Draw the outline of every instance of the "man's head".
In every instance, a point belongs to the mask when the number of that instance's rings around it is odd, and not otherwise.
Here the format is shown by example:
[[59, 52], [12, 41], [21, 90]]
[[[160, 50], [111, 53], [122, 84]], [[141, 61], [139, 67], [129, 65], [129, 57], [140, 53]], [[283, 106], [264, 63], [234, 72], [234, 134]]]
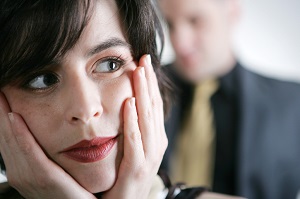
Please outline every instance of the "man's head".
[[237, 0], [160, 0], [160, 4], [162, 12], [166, 19], [169, 25], [170, 37], [172, 43], [176, 54], [176, 66], [180, 75], [181, 74], [189, 81], [196, 83], [200, 82], [204, 79], [220, 76], [224, 74], [230, 70], [234, 63], [234, 59], [231, 48], [231, 32], [238, 15], [238, 4]]

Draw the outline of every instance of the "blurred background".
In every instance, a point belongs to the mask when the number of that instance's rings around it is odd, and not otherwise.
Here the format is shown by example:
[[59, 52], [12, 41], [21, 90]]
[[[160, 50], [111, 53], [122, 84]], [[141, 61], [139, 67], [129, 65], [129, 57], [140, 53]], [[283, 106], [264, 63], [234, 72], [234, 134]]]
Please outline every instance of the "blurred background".
[[[232, 40], [235, 47], [235, 51], [242, 64], [252, 70], [270, 77], [300, 82], [300, 1], [298, 0], [240, 0], [242, 9], [240, 21], [235, 31], [235, 34]], [[174, 58], [174, 54], [168, 38], [166, 38], [166, 44], [162, 59], [163, 64], [170, 63]]]

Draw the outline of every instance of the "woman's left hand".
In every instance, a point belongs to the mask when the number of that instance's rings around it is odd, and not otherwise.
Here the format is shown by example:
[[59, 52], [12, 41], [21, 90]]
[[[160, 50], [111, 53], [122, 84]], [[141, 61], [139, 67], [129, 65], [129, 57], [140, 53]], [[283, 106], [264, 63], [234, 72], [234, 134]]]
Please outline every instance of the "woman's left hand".
[[163, 104], [158, 85], [157, 79], [152, 66], [150, 55], [144, 55], [139, 62], [139, 67], [137, 67], [133, 73], [133, 79], [135, 98], [130, 98], [125, 102], [124, 113], [124, 155], [119, 170], [117, 180], [113, 188], [106, 192], [103, 196], [104, 199], [114, 198], [131, 199], [139, 199], [148, 198], [149, 193], [155, 176], [156, 176], [168, 143], [164, 127], [164, 121]]
[[9, 105], [4, 94], [0, 91], [0, 150], [6, 166], [6, 172], [9, 184], [13, 187], [24, 197], [30, 199], [50, 199], [54, 198], [61, 199], [96, 199], [96, 197], [81, 186], [67, 173], [58, 165], [49, 159], [35, 140], [22, 117], [16, 113], [12, 113]]

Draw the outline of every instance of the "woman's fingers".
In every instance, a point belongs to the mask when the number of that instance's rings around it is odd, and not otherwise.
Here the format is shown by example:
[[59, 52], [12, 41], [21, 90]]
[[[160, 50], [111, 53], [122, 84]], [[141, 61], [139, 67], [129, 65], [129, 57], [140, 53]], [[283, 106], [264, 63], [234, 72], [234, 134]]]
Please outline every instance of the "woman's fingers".
[[47, 173], [45, 172], [49, 172], [48, 167], [49, 163], [52, 162], [45, 154], [29, 130], [25, 122], [21, 116], [19, 114], [11, 112], [12, 113], [8, 113], [12, 129], [12, 134], [14, 138], [15, 142], [8, 146], [8, 148], [13, 149], [14, 153], [18, 154], [17, 156], [13, 154], [10, 156], [14, 157], [14, 161], [19, 161], [23, 159], [26, 161], [22, 162], [27, 165], [28, 165], [28, 167], [33, 169], [33, 167], [35, 171], [40, 171], [42, 176], [40, 177], [43, 178]]
[[10, 158], [9, 154], [11, 153], [11, 150], [9, 146], [13, 146], [17, 145], [13, 135], [11, 132], [12, 132], [12, 129], [11, 124], [8, 115], [9, 111], [10, 113], [10, 108], [4, 95], [1, 91], [0, 94], [0, 139], [0, 148], [1, 154], [4, 160]]
[[[31, 152], [31, 149], [34, 148], [36, 143], [32, 141], [34, 139], [28, 131], [28, 129], [23, 120], [16, 114], [11, 112], [8, 104], [4, 95], [1, 92], [0, 97], [0, 114], [1, 122], [0, 126], [1, 132], [0, 131], [1, 141], [1, 154], [6, 165], [6, 173], [10, 184], [17, 189], [21, 186], [27, 186], [26, 191], [29, 186], [30, 188], [29, 181], [34, 177], [29, 175], [33, 172], [31, 167], [27, 164], [31, 157], [36, 157], [35, 153]], [[44, 172], [36, 172], [36, 175], [40, 175]], [[28, 142], [28, 138], [30, 140], [32, 142]], [[34, 166], [38, 166], [35, 163]]]
[[163, 103], [159, 89], [157, 77], [154, 71], [151, 60], [151, 56], [146, 54], [145, 59], [140, 59], [140, 64], [143, 64], [145, 67], [147, 84], [148, 86], [148, 90], [151, 103], [153, 109], [155, 109], [154, 113], [154, 117], [156, 124], [159, 129], [160, 126], [161, 130], [156, 132], [166, 138], [166, 136], [164, 128], [164, 120]]
[[154, 120], [153, 116], [154, 117], [149, 94], [148, 87], [148, 83], [146, 79], [145, 68], [142, 66], [136, 69], [133, 74], [133, 78], [134, 88], [136, 100], [137, 109], [138, 117], [138, 122], [141, 133], [142, 143], [143, 141], [143, 148], [146, 156], [148, 153], [149, 150], [153, 150], [153, 146], [155, 146], [154, 137], [154, 135], [150, 133], [153, 132], [156, 126]]
[[140, 67], [137, 67], [133, 73], [133, 84], [135, 96], [135, 108], [132, 97], [126, 101], [124, 107], [124, 157], [121, 163], [117, 181], [113, 188], [104, 194], [103, 198], [147, 198], [155, 176], [157, 173], [162, 158], [167, 145], [167, 141], [164, 129], [163, 112], [162, 103], [156, 77], [148, 56], [143, 56], [139, 62]]
[[124, 110], [124, 161], [126, 162], [122, 163], [125, 167], [140, 166], [143, 164], [145, 157], [144, 158], [143, 144], [141, 139], [141, 135], [140, 130], [138, 124], [138, 118], [137, 114], [135, 98], [133, 97], [126, 100]]
[[148, 86], [148, 88], [149, 96], [153, 98], [150, 100], [158, 101], [162, 98], [160, 96], [160, 92], [159, 90], [157, 78], [152, 65], [151, 56], [149, 55], [144, 55], [140, 60], [139, 65], [144, 66], [145, 70], [146, 78]]
[[105, 199], [115, 198], [134, 199], [138, 199], [147, 198], [147, 192], [149, 192], [153, 175], [151, 170], [148, 167], [148, 163], [146, 162], [141, 135], [138, 123], [138, 118], [136, 106], [136, 101], [134, 97], [133, 97], [126, 100], [124, 106], [124, 156], [120, 165], [118, 176], [117, 180], [113, 188], [105, 193], [102, 198]]
[[52, 161], [47, 157], [30, 132], [22, 117], [16, 113], [9, 113], [13, 138], [14, 141], [3, 147], [10, 149], [10, 153], [6, 155], [4, 160], [7, 165], [7, 175], [9, 183], [21, 193], [24, 197], [33, 199], [38, 198], [68, 198], [72, 199], [91, 198], [95, 199], [94, 195], [87, 191], [82, 187], [68, 174], [59, 166]]
[[5, 97], [1, 92], [0, 97], [0, 147], [2, 156], [6, 166], [6, 172], [9, 184], [19, 191], [24, 197], [33, 199], [38, 198], [64, 198], [68, 199], [95, 198], [92, 194], [88, 192], [82, 187], [68, 174], [60, 167], [47, 157], [32, 135], [23, 119], [19, 114], [11, 112]]
[[[12, 141], [5, 146], [4, 147], [10, 150], [10, 153], [4, 154], [4, 161], [7, 165], [7, 171], [6, 172], [9, 183], [15, 188], [24, 196], [29, 196], [34, 198], [36, 194], [34, 191], [34, 186], [38, 187], [43, 185], [46, 181], [44, 176], [50, 176], [49, 171], [47, 174], [47, 169], [43, 169], [43, 164], [48, 165], [48, 160], [45, 155], [41, 155], [42, 151], [38, 144], [35, 141], [33, 137], [29, 131], [21, 116], [15, 113], [8, 113], [11, 125], [11, 132]], [[10, 130], [6, 130], [6, 134], [8, 135]]]
[[[163, 105], [160, 93], [156, 76], [151, 63], [151, 59], [150, 55], [143, 55], [139, 62], [139, 65], [143, 66], [145, 72], [145, 76], [140, 79], [138, 78], [134, 79], [135, 88], [135, 91], [137, 99], [139, 122], [142, 134], [142, 138], [145, 151], [145, 155], [152, 156], [156, 156], [152, 158], [155, 158], [159, 155], [163, 155], [167, 145], [167, 140], [164, 128]], [[142, 82], [144, 86], [138, 86]]]

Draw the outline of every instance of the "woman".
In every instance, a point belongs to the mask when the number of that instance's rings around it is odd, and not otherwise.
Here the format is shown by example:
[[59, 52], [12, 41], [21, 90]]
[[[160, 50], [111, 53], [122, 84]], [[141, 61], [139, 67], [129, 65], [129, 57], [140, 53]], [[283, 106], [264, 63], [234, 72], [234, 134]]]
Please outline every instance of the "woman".
[[[156, 174], [167, 144], [163, 123], [163, 105], [157, 84], [160, 83], [162, 96], [165, 102], [165, 82], [161, 75], [156, 49], [155, 38], [158, 22], [150, 2], [146, 0], [50, 0], [3, 0], [1, 4], [0, 47], [1, 51], [0, 82], [1, 91], [0, 100], [0, 150], [5, 164], [8, 181], [24, 198], [95, 198], [101, 196], [105, 198], [147, 198], [153, 180]], [[158, 83], [154, 71], [158, 79]]]
[[[174, 187], [162, 174], [165, 184], [156, 175], [167, 144], [164, 128], [163, 103], [167, 105], [168, 86], [160, 69], [156, 43], [156, 33], [162, 32], [150, 1], [143, 0], [3, 0], [0, 3], [1, 10], [0, 15], [0, 149], [5, 164], [8, 182], [14, 189], [3, 190], [0, 183], [0, 197], [11, 198], [45, 199], [50, 198], [76, 199], [115, 198], [121, 199], [148, 198], [149, 192], [152, 198], [195, 198], [202, 192], [204, 188], [182, 189], [181, 183]], [[156, 187], [151, 185], [157, 181]]]

